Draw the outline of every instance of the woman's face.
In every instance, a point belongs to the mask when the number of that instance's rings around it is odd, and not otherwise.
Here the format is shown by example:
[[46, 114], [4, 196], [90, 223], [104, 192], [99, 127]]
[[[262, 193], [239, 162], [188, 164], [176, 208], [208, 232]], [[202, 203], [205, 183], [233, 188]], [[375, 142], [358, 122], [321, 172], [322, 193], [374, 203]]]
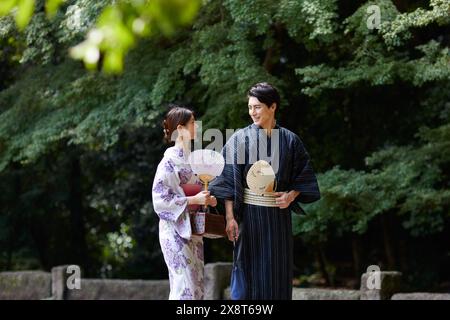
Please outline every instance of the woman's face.
[[195, 123], [195, 119], [193, 115], [192, 114], [191, 118], [186, 125], [182, 126], [183, 125], [179, 125], [177, 129], [179, 130], [179, 135], [180, 133], [183, 137], [184, 138], [188, 140], [192, 140], [196, 138], [197, 132], [197, 124]]
[[274, 115], [276, 107], [274, 103], [270, 108], [265, 104], [261, 102], [255, 97], [250, 96], [248, 102], [248, 106], [249, 114], [253, 121], [255, 125], [258, 125], [263, 128], [267, 128], [271, 126], [274, 120]]

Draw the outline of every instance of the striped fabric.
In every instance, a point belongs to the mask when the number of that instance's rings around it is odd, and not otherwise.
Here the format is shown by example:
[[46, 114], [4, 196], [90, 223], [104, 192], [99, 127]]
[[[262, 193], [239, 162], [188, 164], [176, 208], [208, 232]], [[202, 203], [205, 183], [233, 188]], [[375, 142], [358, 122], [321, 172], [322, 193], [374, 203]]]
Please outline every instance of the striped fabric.
[[247, 295], [246, 299], [256, 300], [279, 299], [289, 300], [292, 299], [292, 279], [293, 255], [291, 225], [291, 216], [289, 212], [275, 208], [250, 205], [244, 205], [245, 216], [240, 225], [240, 236], [237, 242], [237, 247], [242, 246], [241, 261], [247, 283]]
[[[307, 153], [299, 137], [292, 132], [277, 125], [274, 129], [279, 129], [278, 141], [279, 145], [278, 152], [270, 152], [272, 142], [261, 128], [253, 124], [236, 132], [229, 140], [221, 152], [226, 160], [228, 155], [232, 155], [233, 163], [226, 162], [223, 174], [210, 184], [210, 193], [221, 199], [233, 200], [234, 215], [239, 225], [240, 235], [236, 245], [242, 250], [240, 262], [244, 270], [247, 284], [247, 299], [253, 300], [280, 299], [288, 300], [292, 298], [292, 280], [293, 256], [291, 211], [298, 213], [304, 213], [297, 201], [304, 203], [309, 203], [320, 199], [319, 187]], [[272, 165], [278, 160], [278, 169], [276, 173], [277, 184], [277, 191], [284, 191], [297, 190], [301, 193], [288, 209], [250, 205], [243, 202], [244, 188], [248, 188], [245, 177], [254, 161], [260, 160], [258, 155], [250, 164], [249, 150], [257, 150], [259, 156], [259, 149], [266, 150]], [[245, 146], [245, 160], [244, 164], [239, 164], [237, 151], [240, 146]], [[263, 140], [258, 139], [260, 134], [265, 135]], [[260, 145], [262, 140], [265, 145]]]

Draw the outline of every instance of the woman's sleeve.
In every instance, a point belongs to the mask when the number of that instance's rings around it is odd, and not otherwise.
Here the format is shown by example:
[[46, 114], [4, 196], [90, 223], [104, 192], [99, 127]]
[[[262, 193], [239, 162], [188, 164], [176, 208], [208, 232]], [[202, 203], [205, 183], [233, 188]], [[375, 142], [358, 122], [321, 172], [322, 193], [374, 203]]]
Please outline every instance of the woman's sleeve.
[[153, 206], [160, 219], [176, 222], [185, 210], [188, 202], [187, 197], [179, 193], [180, 185], [180, 180], [178, 174], [175, 170], [174, 163], [169, 159], [163, 159], [158, 166], [153, 183], [152, 194]]
[[291, 186], [291, 190], [295, 190], [300, 192], [300, 193], [296, 200], [302, 203], [310, 203], [316, 201], [320, 199], [320, 192], [318, 182], [316, 176], [314, 172], [311, 164], [309, 155], [300, 139], [297, 136], [294, 142], [293, 173], [293, 180]]

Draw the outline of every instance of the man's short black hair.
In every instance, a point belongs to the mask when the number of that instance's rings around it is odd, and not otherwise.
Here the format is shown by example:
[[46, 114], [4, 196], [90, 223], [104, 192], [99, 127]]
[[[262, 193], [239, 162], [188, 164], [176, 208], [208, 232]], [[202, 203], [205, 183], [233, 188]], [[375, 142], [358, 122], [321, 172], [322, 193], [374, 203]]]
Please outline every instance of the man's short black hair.
[[278, 109], [280, 105], [280, 96], [277, 89], [269, 83], [263, 82], [262, 83], [258, 83], [254, 85], [249, 89], [248, 93], [248, 97], [255, 97], [261, 102], [265, 104], [269, 107], [275, 102]]

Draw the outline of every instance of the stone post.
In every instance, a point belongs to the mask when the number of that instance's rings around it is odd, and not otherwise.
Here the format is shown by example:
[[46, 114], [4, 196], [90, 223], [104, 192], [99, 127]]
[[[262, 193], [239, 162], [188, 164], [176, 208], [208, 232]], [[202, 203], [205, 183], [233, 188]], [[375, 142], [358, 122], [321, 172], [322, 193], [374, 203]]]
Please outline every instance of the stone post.
[[52, 277], [52, 298], [55, 300], [65, 300], [66, 298], [67, 286], [67, 280], [70, 275], [67, 273], [67, 269], [70, 265], [65, 265], [61, 266], [53, 267], [51, 271]]
[[361, 277], [361, 284], [360, 289], [361, 293], [360, 298], [362, 300], [389, 300], [396, 293], [401, 292], [401, 279], [402, 273], [395, 271], [378, 271], [376, 272], [372, 272], [364, 273]]
[[204, 300], [218, 300], [225, 298], [222, 296], [224, 289], [228, 287], [230, 283], [231, 272], [232, 268], [232, 263], [226, 262], [219, 262], [215, 263], [210, 263], [205, 265], [204, 275], [205, 293]]

